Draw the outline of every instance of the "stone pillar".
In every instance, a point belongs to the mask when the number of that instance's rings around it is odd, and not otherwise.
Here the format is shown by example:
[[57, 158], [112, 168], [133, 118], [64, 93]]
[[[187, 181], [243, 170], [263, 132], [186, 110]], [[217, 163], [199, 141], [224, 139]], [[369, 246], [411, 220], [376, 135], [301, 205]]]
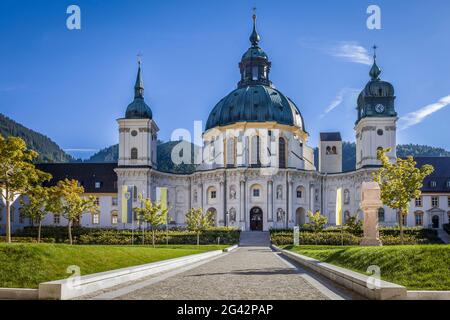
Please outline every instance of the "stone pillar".
[[201, 209], [204, 210], [205, 210], [204, 196], [203, 183], [200, 183], [198, 186], [198, 187], [200, 191], [199, 193], [198, 191], [198, 195], [200, 195], [200, 199], [197, 200], [199, 201], [201, 205]]
[[378, 225], [378, 212], [379, 208], [383, 206], [383, 204], [380, 197], [381, 193], [378, 183], [374, 182], [364, 182], [362, 186], [361, 208], [364, 213], [364, 236], [361, 242], [361, 246], [381, 246], [382, 242], [380, 241]]
[[293, 212], [293, 182], [294, 181], [290, 180], [288, 182], [288, 196], [287, 194], [288, 201], [288, 205], [286, 217], [286, 223], [287, 223], [286, 227], [289, 228], [289, 224], [293, 222], [294, 213]]
[[245, 202], [245, 190], [246, 188], [245, 183], [245, 179], [241, 179], [240, 182], [240, 193], [239, 197], [240, 203], [240, 222], [244, 222], [246, 221]]
[[[224, 198], [222, 198], [220, 202], [217, 214], [218, 216], [219, 222], [218, 220], [218, 225], [222, 225], [225, 226], [225, 213], [226, 209], [224, 205]], [[220, 181], [220, 191], [219, 193], [220, 197], [224, 197], [224, 181]], [[219, 219], [219, 217], [222, 217], [222, 219]]]
[[274, 181], [270, 180], [268, 182], [268, 186], [267, 205], [268, 211], [267, 218], [268, 222], [272, 222], [274, 221], [273, 210], [273, 182]]

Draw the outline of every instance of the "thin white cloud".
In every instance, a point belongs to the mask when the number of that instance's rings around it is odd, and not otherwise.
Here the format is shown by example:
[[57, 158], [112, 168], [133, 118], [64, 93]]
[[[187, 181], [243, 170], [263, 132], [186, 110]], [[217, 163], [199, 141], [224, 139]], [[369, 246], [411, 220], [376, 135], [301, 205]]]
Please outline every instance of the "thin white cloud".
[[99, 150], [97, 149], [93, 149], [77, 148], [67, 148], [65, 149], [64, 150], [64, 151], [69, 152], [96, 152]]
[[[329, 113], [344, 103], [344, 101], [354, 98], [356, 98], [356, 96], [360, 91], [360, 90], [352, 88], [343, 88], [337, 95], [330, 103], [323, 113], [320, 117], [322, 118], [326, 116], [325, 115]], [[354, 102], [356, 105], [356, 100]]]
[[428, 105], [422, 108], [408, 114], [400, 118], [399, 124], [400, 130], [404, 130], [408, 128], [418, 124], [425, 120], [428, 117], [434, 113], [450, 105], [450, 95], [440, 99], [438, 102]]
[[329, 54], [337, 58], [339, 58], [349, 62], [367, 65], [371, 65], [373, 62], [372, 58], [364, 47], [360, 45], [356, 42], [340, 42], [329, 50]]

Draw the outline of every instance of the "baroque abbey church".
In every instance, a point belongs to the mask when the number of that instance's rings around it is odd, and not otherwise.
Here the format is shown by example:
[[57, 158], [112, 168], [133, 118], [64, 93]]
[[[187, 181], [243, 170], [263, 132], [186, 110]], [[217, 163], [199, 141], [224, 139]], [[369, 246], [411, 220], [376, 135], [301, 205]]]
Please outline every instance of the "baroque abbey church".
[[[87, 194], [96, 196], [100, 209], [98, 214], [84, 214], [79, 224], [86, 227], [133, 228], [131, 221], [124, 219], [129, 206], [139, 206], [139, 195], [157, 200], [159, 188], [167, 189], [170, 226], [184, 226], [186, 214], [191, 207], [213, 212], [216, 225], [236, 227], [246, 231], [266, 231], [272, 228], [290, 228], [308, 222], [307, 213], [319, 211], [328, 218], [329, 225], [336, 224], [336, 205], [337, 191], [342, 192], [343, 220], [356, 215], [363, 218], [360, 208], [362, 183], [372, 180], [371, 173], [378, 167], [377, 150], [391, 148], [390, 158], [395, 159], [397, 113], [395, 107], [394, 85], [381, 79], [381, 71], [375, 58], [369, 73], [368, 82], [355, 103], [356, 108], [354, 125], [356, 146], [356, 171], [342, 172], [342, 142], [340, 132], [320, 133], [318, 168], [314, 164], [314, 149], [308, 145], [308, 127], [297, 104], [275, 87], [270, 78], [271, 64], [269, 57], [260, 46], [260, 37], [256, 28], [256, 16], [254, 16], [249, 48], [243, 55], [239, 64], [240, 76], [236, 89], [220, 100], [210, 112], [203, 135], [203, 149], [200, 156], [201, 162], [193, 174], [177, 174], [158, 171], [157, 154], [158, 117], [145, 102], [142, 70], [139, 64], [133, 100], [126, 109], [123, 118], [118, 119], [119, 145], [118, 163], [42, 164], [39, 168], [54, 175], [51, 184], [66, 178], [79, 180]], [[431, 163], [435, 168], [435, 173], [426, 179], [422, 197], [411, 201], [410, 212], [403, 224], [410, 226], [442, 228], [442, 224], [449, 222], [450, 200], [450, 160], [446, 158], [416, 158], [419, 164]], [[398, 221], [397, 213], [388, 208], [379, 208], [379, 223], [385, 225], [396, 225]], [[30, 224], [22, 218], [17, 207], [12, 212], [14, 230]], [[67, 225], [63, 218], [49, 213], [43, 225]]]

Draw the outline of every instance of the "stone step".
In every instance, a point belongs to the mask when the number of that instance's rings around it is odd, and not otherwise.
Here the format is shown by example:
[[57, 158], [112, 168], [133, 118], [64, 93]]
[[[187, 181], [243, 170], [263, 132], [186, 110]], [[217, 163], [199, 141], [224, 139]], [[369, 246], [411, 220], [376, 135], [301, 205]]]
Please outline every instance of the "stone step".
[[241, 232], [240, 239], [240, 245], [243, 246], [263, 246], [265, 247], [270, 246], [270, 233], [268, 232]]

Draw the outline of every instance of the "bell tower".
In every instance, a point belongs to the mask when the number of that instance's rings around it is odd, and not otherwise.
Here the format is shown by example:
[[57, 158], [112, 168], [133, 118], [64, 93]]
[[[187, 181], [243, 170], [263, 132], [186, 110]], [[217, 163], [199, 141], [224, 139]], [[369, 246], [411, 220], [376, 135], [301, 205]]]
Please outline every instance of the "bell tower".
[[133, 102], [129, 104], [126, 111], [125, 118], [118, 119], [119, 129], [119, 156], [118, 163], [119, 167], [128, 166], [150, 167], [156, 168], [157, 158], [156, 150], [157, 146], [157, 136], [158, 128], [152, 117], [152, 112], [150, 108], [144, 101], [144, 88], [141, 67], [141, 62], [139, 59], [137, 77], [134, 89], [135, 93]]
[[371, 79], [359, 96], [357, 109], [358, 113], [355, 129], [356, 133], [356, 169], [381, 165], [377, 158], [377, 152], [380, 148], [385, 149], [391, 148], [392, 150], [388, 155], [394, 162], [396, 158], [396, 125], [398, 118], [395, 109], [395, 94], [393, 84], [380, 80], [381, 70], [377, 65], [376, 46], [374, 46], [374, 60], [373, 65], [369, 73]]

